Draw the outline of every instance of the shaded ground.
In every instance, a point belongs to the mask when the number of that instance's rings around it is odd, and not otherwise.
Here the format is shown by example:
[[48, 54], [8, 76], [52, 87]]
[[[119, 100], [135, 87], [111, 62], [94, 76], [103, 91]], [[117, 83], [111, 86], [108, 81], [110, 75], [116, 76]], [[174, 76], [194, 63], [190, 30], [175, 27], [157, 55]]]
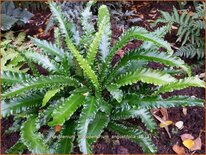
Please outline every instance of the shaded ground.
[[[180, 120], [184, 122], [184, 128], [181, 130], [177, 130], [175, 126], [170, 126], [169, 128], [172, 138], [169, 138], [165, 130], [161, 128], [157, 128], [157, 135], [154, 135], [152, 138], [154, 142], [158, 148], [158, 152], [163, 154], [167, 153], [173, 153], [172, 146], [177, 142], [181, 145], [180, 135], [184, 133], [188, 133], [193, 135], [196, 138], [201, 130], [205, 130], [205, 121], [204, 108], [196, 107], [188, 107], [187, 110], [188, 112], [186, 116], [182, 113], [182, 108], [178, 107], [176, 108], [168, 108], [169, 119], [175, 122], [180, 121]], [[104, 138], [100, 138], [94, 146], [94, 153], [101, 154], [125, 154], [132, 153], [136, 154], [143, 153], [140, 147], [136, 144], [126, 139], [122, 139], [112, 138], [115, 134], [106, 130], [103, 134]], [[152, 2], [135, 2], [132, 8], [127, 9], [132, 9], [136, 8], [137, 10], [136, 16], [142, 18], [142, 21], [136, 23], [132, 25], [142, 26], [151, 31], [148, 20], [155, 20], [160, 14], [156, 11], [157, 9], [171, 12], [173, 5], [178, 6], [176, 2], [158, 2], [160, 3]], [[41, 13], [35, 14], [30, 23], [26, 25], [25, 29], [29, 35], [35, 35], [42, 39], [53, 40], [53, 31], [51, 31], [46, 34], [41, 33], [42, 30], [38, 28], [45, 28], [45, 20], [51, 13], [47, 12], [45, 13]], [[19, 138], [19, 133], [13, 133], [8, 135], [4, 134], [5, 130], [12, 125], [12, 118], [7, 119], [2, 119], [2, 153], [4, 153], [6, 149], [12, 146]], [[204, 98], [204, 89], [190, 87], [179, 91], [175, 91], [171, 93], [167, 93], [163, 95], [165, 97], [175, 95], [184, 95], [195, 96], [200, 98]], [[112, 25], [113, 33], [113, 43], [119, 37], [122, 32], [123, 31], [115, 27], [115, 24]], [[135, 41], [137, 42], [132, 42], [123, 49], [123, 53], [129, 49], [137, 48], [141, 43], [140, 41]], [[202, 150], [195, 152], [205, 154], [205, 133], [203, 132], [201, 137], [202, 143]], [[173, 33], [165, 37], [170, 43], [175, 41], [175, 36]], [[131, 122], [144, 128], [144, 125], [137, 119], [132, 119]], [[113, 63], [117, 62], [120, 58], [121, 53], [114, 57]], [[196, 73], [204, 73], [204, 66], [201, 66]], [[163, 67], [156, 64], [149, 64], [153, 67]], [[80, 153], [79, 149], [75, 148], [73, 153]], [[159, 124], [159, 122], [156, 123]]]

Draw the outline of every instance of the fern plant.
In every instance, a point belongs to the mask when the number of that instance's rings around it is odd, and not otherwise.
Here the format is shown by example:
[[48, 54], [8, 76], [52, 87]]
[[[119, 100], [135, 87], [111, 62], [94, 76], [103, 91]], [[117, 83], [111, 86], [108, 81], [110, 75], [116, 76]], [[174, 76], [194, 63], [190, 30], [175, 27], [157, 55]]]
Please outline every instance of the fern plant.
[[27, 33], [21, 32], [16, 35], [13, 31], [9, 31], [3, 34], [2, 33], [1, 50], [1, 59], [0, 57], [1, 63], [1, 70], [6, 71], [16, 72], [20, 72], [25, 73], [30, 70], [34, 73], [32, 74], [36, 74], [36, 69], [34, 68], [34, 64], [30, 63], [30, 61], [23, 55], [24, 51], [28, 50], [32, 50], [37, 52], [41, 52], [31, 41], [27, 41], [26, 34]]
[[22, 68], [25, 63], [26, 62], [24, 57], [17, 51], [12, 47], [14, 47], [18, 48], [19, 51], [23, 51], [29, 48], [34, 48], [31, 46], [35, 46], [30, 42], [26, 42], [25, 40], [26, 34], [23, 32], [21, 32], [16, 36], [13, 31], [8, 31], [10, 32], [5, 33], [2, 35], [1, 48], [1, 69], [5, 71], [24, 72], [26, 72], [30, 69], [27, 67], [23, 69]]
[[204, 58], [204, 36], [202, 35], [202, 31], [204, 31], [205, 27], [205, 18], [204, 20], [205, 15], [204, 10], [205, 12], [205, 3], [203, 2], [196, 5], [195, 6], [195, 12], [192, 14], [186, 11], [181, 11], [181, 15], [178, 10], [174, 7], [172, 13], [168, 14], [170, 13], [164, 11], [160, 11], [162, 15], [162, 18], [157, 19], [154, 24], [155, 25], [158, 23], [163, 23], [167, 24], [170, 28], [171, 31], [172, 26], [177, 26], [178, 28], [177, 34], [177, 38], [176, 42], [181, 42], [181, 46], [174, 55], [181, 56], [183, 56], [187, 58], [192, 58], [196, 56], [199, 60]]
[[[203, 106], [203, 100], [198, 98], [182, 96], [175, 96], [164, 99], [161, 97], [161, 93], [182, 89], [191, 86], [200, 87], [204, 87], [204, 82], [196, 77], [191, 77], [191, 72], [189, 67], [179, 58], [172, 55], [173, 52], [169, 44], [160, 37], [140, 27], [133, 27], [124, 32], [117, 42], [111, 48], [111, 35], [109, 11], [105, 5], [101, 6], [98, 11], [97, 31], [92, 24], [88, 25], [89, 19], [83, 15], [82, 20], [82, 24], [84, 32], [80, 38], [80, 42], [76, 42], [73, 34], [74, 24], [67, 20], [63, 15], [59, 6], [55, 2], [50, 2], [49, 5], [54, 17], [58, 20], [60, 33], [56, 35], [61, 34], [65, 40], [66, 48], [62, 49], [57, 40], [56, 44], [34, 38], [30, 39], [42, 50], [42, 54], [28, 50], [23, 53], [24, 57], [30, 62], [37, 63], [49, 72], [47, 76], [29, 75], [26, 73], [19, 73], [8, 71], [3, 71], [2, 77], [2, 84], [10, 87], [2, 93], [2, 116], [5, 117], [12, 115], [22, 119], [22, 125], [20, 131], [21, 137], [17, 143], [6, 152], [9, 153], [22, 153], [26, 149], [35, 154], [49, 154], [53, 153], [62, 154], [66, 154], [72, 152], [73, 146], [73, 142], [76, 141], [82, 153], [87, 154], [92, 153], [92, 146], [101, 135], [104, 130], [107, 129], [125, 137], [140, 145], [145, 153], [156, 153], [157, 150], [151, 139], [150, 135], [137, 125], [131, 126], [126, 125], [121, 121], [130, 118], [140, 118], [150, 132], [155, 133], [156, 125], [150, 113], [151, 108], [182, 106]], [[129, 51], [115, 66], [111, 66], [111, 60], [115, 54], [131, 40], [141, 40], [150, 45], [152, 51], [144, 46], [133, 51]], [[189, 76], [183, 79], [178, 79], [162, 70], [158, 70], [152, 69], [147, 66], [148, 61], [158, 62], [177, 70], [184, 70]], [[39, 129], [43, 126], [47, 126], [48, 131], [40, 134]], [[168, 52], [161, 53], [156, 47], [164, 47]], [[89, 11], [93, 2], [88, 2], [85, 10]], [[150, 84], [155, 85], [148, 91], [142, 91]], [[139, 85], [136, 89], [132, 89], [133, 84]]]

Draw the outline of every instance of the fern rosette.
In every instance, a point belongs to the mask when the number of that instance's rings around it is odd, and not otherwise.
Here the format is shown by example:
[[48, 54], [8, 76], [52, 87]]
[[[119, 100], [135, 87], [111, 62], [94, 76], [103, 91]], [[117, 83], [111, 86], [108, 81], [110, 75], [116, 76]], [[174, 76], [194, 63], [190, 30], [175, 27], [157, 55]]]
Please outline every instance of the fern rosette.
[[[73, 143], [76, 139], [81, 152], [85, 154], [92, 154], [92, 146], [106, 129], [128, 138], [132, 141], [140, 145], [145, 153], [156, 153], [157, 149], [148, 133], [137, 127], [137, 125], [126, 125], [122, 120], [133, 118], [140, 118], [150, 132], [154, 132], [156, 128], [156, 124], [150, 112], [152, 108], [183, 106], [203, 106], [203, 100], [184, 96], [176, 96], [164, 99], [161, 96], [162, 93], [178, 90], [191, 86], [198, 87], [204, 87], [204, 82], [197, 77], [191, 76], [191, 69], [185, 62], [176, 56], [172, 55], [173, 51], [169, 43], [162, 39], [162, 35], [161, 30], [150, 32], [143, 28], [139, 27], [133, 27], [124, 32], [117, 42], [111, 48], [111, 32], [109, 11], [105, 5], [100, 6], [98, 14], [97, 29], [93, 29], [93, 24], [87, 25], [91, 19], [91, 6], [95, 3], [91, 2], [87, 4], [81, 20], [84, 32], [81, 37], [81, 41], [77, 44], [73, 35], [75, 24], [65, 18], [61, 11], [60, 7], [54, 2], [50, 2], [49, 5], [54, 17], [57, 21], [59, 26], [57, 39], [62, 37], [64, 39], [62, 42], [58, 40], [58, 44], [34, 38], [30, 38], [36, 46], [40, 48], [42, 52], [38, 53], [29, 50], [20, 54], [30, 63], [34, 65], [37, 64], [49, 72], [46, 76], [36, 74], [32, 74], [3, 70], [2, 73], [2, 84], [6, 86], [2, 96], [3, 100], [2, 105], [2, 116], [7, 117], [11, 115], [18, 118], [22, 118], [22, 127], [20, 128], [21, 138], [8, 152], [13, 153], [22, 152], [27, 149], [31, 152], [37, 154], [48, 154], [52, 153], [67, 154], [73, 152]], [[133, 51], [128, 51], [118, 63], [112, 66], [111, 61], [115, 54], [132, 40], [140, 40], [143, 42], [142, 46]], [[158, 62], [177, 71], [183, 69], [189, 76], [183, 79], [178, 79], [173, 75], [163, 69], [152, 69], [147, 65], [149, 61]], [[40, 127], [46, 127], [50, 130], [43, 134], [38, 131]], [[142, 93], [141, 91], [146, 86], [150, 87], [150, 91]], [[166, 52], [159, 52], [159, 47], [165, 48]], [[60, 48], [63, 41], [67, 47], [64, 49]], [[138, 86], [136, 90], [131, 89], [134, 85]], [[85, 16], [86, 12], [90, 16]], [[62, 127], [55, 131], [57, 127]]]

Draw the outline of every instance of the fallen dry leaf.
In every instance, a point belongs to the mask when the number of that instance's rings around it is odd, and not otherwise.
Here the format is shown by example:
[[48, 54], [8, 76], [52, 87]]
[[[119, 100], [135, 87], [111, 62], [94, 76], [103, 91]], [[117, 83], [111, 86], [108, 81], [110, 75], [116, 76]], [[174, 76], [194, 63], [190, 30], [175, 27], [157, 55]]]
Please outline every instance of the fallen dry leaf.
[[192, 148], [189, 149], [192, 151], [201, 150], [202, 142], [201, 143], [201, 138], [199, 137], [194, 140], [194, 144]]
[[56, 125], [55, 128], [55, 132], [60, 132], [62, 127], [60, 125]]
[[166, 121], [162, 123], [161, 122], [159, 126], [162, 128], [170, 125], [174, 123], [173, 122], [168, 120], [169, 121]]
[[197, 138], [196, 137], [195, 141], [193, 136], [189, 134], [185, 134], [181, 135], [181, 138], [183, 142], [183, 145], [188, 148], [188, 149], [192, 151], [201, 150], [202, 143], [201, 140], [200, 136], [201, 138], [201, 132], [202, 134], [203, 130], [201, 130]]
[[40, 33], [44, 31], [42, 28], [39, 28], [38, 30]]
[[178, 129], [182, 130], [180, 129], [183, 129], [184, 126], [183, 123], [184, 125], [183, 121], [179, 121], [175, 123], [175, 125]]
[[161, 118], [155, 114], [156, 112], [161, 111], [159, 109], [155, 109], [151, 111], [152, 115], [158, 120], [161, 122], [160, 125], [161, 123], [167, 125], [164, 127], [170, 139], [171, 137], [168, 126], [166, 122], [168, 120], [164, 120], [167, 119], [165, 118], [169, 116], [166, 115], [166, 113], [164, 109], [161, 110], [162, 115], [164, 115], [163, 118]]
[[190, 134], [186, 134], [188, 133], [184, 134], [180, 136], [182, 140], [183, 141], [188, 139], [193, 140], [195, 138]]
[[191, 16], [195, 15], [193, 14], [195, 13], [191, 11], [190, 10], [188, 14]]
[[177, 30], [179, 28], [175, 26], [170, 27], [174, 30]]
[[184, 147], [178, 146], [176, 143], [172, 148], [175, 153], [180, 154], [185, 154], [185, 150]]
[[124, 50], [120, 50], [117, 52], [117, 56], [118, 55], [122, 58], [124, 55]]
[[187, 115], [187, 108], [185, 107], [183, 107], [182, 111], [185, 116]]
[[191, 139], [187, 139], [183, 141], [183, 145], [189, 149], [191, 149], [194, 145], [195, 144], [193, 140]]
[[168, 113], [166, 108], [160, 108], [160, 111], [163, 117], [163, 120], [166, 120], [164, 121], [168, 120], [169, 116], [168, 118]]

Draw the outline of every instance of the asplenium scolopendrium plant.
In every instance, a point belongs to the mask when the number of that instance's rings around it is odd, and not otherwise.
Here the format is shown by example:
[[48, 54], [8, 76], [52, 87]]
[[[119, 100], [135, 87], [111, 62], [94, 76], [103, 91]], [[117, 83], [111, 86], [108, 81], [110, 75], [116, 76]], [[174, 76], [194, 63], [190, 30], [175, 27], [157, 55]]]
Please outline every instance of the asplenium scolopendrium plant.
[[[47, 76], [30, 75], [22, 73], [18, 73], [7, 71], [2, 71], [2, 84], [11, 87], [2, 93], [3, 100], [2, 105], [2, 117], [13, 115], [22, 124], [20, 131], [21, 139], [6, 153], [21, 153], [26, 149], [37, 154], [44, 154], [55, 153], [62, 154], [71, 153], [73, 146], [73, 142], [77, 141], [81, 152], [87, 154], [92, 152], [92, 145], [102, 133], [106, 129], [126, 137], [139, 144], [145, 153], [156, 153], [156, 148], [148, 134], [139, 127], [130, 125], [121, 120], [132, 118], [140, 118], [150, 132], [155, 131], [156, 125], [149, 111], [152, 108], [182, 106], [203, 106], [203, 100], [184, 96], [176, 96], [163, 99], [160, 94], [166, 92], [170, 92], [174, 90], [179, 90], [191, 86], [204, 87], [204, 82], [196, 77], [191, 77], [191, 72], [189, 67], [179, 58], [172, 55], [173, 52], [169, 44], [158, 36], [161, 32], [149, 32], [142, 28], [138, 27], [132, 27], [128, 31], [124, 32], [117, 42], [111, 47], [111, 33], [109, 12], [106, 6], [102, 5], [98, 11], [97, 32], [92, 23], [88, 24], [90, 20], [85, 16], [82, 17], [82, 28], [84, 32], [80, 38], [76, 33], [74, 24], [65, 20], [66, 18], [61, 14], [61, 10], [55, 3], [51, 2], [50, 7], [54, 17], [57, 19], [61, 33], [65, 41], [67, 47], [64, 51], [61, 47], [60, 38], [56, 41], [57, 45], [37, 39], [31, 38], [38, 47], [42, 49], [42, 53], [27, 51], [23, 53], [26, 59], [33, 63], [38, 64], [49, 72]], [[116, 65], [112, 66], [111, 61], [114, 55], [131, 40], [142, 40], [150, 46], [163, 47], [168, 52], [159, 52], [157, 47], [149, 49], [142, 46], [135, 50], [128, 52]], [[161, 63], [174, 69], [182, 69], [188, 73], [188, 77], [179, 80], [162, 70], [157, 70], [149, 68], [147, 64], [148, 60]], [[90, 13], [90, 8], [93, 2], [89, 2], [86, 7], [85, 12]], [[43, 134], [38, 131], [41, 126], [49, 131]], [[54, 127], [62, 126], [60, 133], [54, 131]], [[154, 85], [152, 88], [150, 84]]]

